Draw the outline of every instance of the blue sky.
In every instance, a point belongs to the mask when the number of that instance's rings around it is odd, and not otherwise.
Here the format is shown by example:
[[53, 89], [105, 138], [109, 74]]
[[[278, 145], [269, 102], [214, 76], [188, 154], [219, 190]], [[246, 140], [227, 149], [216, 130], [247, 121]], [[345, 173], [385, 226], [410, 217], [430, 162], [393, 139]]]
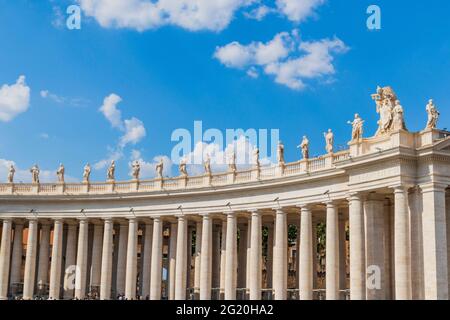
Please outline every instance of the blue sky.
[[[123, 0], [127, 9], [100, 7], [105, 0], [55, 1], [0, 0], [0, 88], [14, 85], [21, 75], [25, 76], [24, 86], [29, 88], [29, 100], [24, 111], [16, 114], [10, 119], [0, 119], [0, 181], [6, 180], [6, 167], [12, 160], [20, 171], [17, 180], [30, 180], [26, 171], [36, 162], [43, 171], [44, 178], [51, 179], [60, 162], [64, 163], [67, 175], [80, 180], [84, 163], [98, 164], [119, 150], [122, 154], [117, 157], [117, 179], [128, 179], [129, 161], [137, 157], [146, 163], [144, 174], [151, 176], [155, 156], [169, 156], [176, 143], [171, 141], [171, 133], [178, 128], [193, 130], [194, 120], [202, 120], [204, 129], [216, 128], [224, 132], [228, 128], [278, 129], [286, 151], [286, 161], [300, 159], [300, 152], [296, 147], [304, 134], [310, 138], [312, 156], [324, 153], [323, 132], [332, 127], [335, 134], [336, 146], [345, 145], [350, 138], [351, 128], [346, 123], [357, 111], [365, 121], [365, 136], [372, 136], [376, 129], [377, 114], [370, 96], [378, 85], [392, 85], [405, 110], [407, 128], [413, 131], [421, 130], [426, 124], [425, 104], [432, 97], [441, 113], [440, 127], [450, 127], [450, 18], [450, 2], [443, 0], [418, 1], [358, 0], [283, 0], [288, 7], [277, 6], [276, 1], [214, 0], [228, 5], [218, 13], [213, 7], [191, 15], [176, 9], [159, 22], [142, 10], [150, 0]], [[284, 62], [306, 56], [297, 46], [306, 47], [321, 43], [326, 52], [301, 61], [296, 70], [288, 69], [299, 76], [292, 78], [279, 76]], [[121, 102], [114, 105], [122, 114], [115, 126], [99, 109], [110, 94], [120, 96]], [[82, 7], [81, 30], [70, 30], [65, 27], [66, 7], [75, 3]], [[366, 28], [366, 9], [372, 3], [382, 8], [382, 30], [371, 31]], [[106, 169], [98, 165], [91, 175], [93, 180], [104, 180]], [[266, 46], [279, 34], [285, 52]], [[146, 132], [127, 132], [125, 120], [135, 119], [134, 124]], [[270, 8], [267, 15], [258, 20], [254, 18], [255, 9], [262, 7]], [[129, 141], [122, 146], [120, 141], [127, 133], [131, 134]], [[165, 0], [168, 5], [187, 0]], [[265, 48], [269, 57], [261, 57], [261, 48]], [[219, 51], [223, 48], [240, 49], [236, 51]], [[0, 101], [0, 109], [6, 105]]]

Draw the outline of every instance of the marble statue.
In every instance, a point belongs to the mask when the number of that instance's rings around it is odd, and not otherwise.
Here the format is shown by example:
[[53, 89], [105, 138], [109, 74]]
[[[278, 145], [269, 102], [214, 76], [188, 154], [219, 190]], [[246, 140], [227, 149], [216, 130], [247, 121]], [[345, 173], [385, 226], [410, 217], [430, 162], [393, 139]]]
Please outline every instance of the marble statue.
[[110, 165], [107, 171], [107, 179], [110, 181], [114, 181], [115, 179], [115, 162], [116, 161], [112, 160]]
[[8, 175], [8, 183], [13, 183], [14, 179], [15, 169], [13, 165], [10, 165], [10, 167]]
[[305, 136], [304, 135], [301, 144], [297, 147], [300, 148], [302, 153], [303, 159], [308, 159], [309, 157], [309, 141], [307, 137]]
[[328, 153], [333, 153], [334, 137], [334, 135], [331, 129], [328, 129], [328, 132], [324, 133], [325, 142], [326, 144], [325, 148]]
[[40, 171], [38, 166], [37, 165], [36, 163], [30, 170], [30, 171], [32, 175], [32, 183], [39, 183], [39, 175]]
[[277, 158], [278, 164], [283, 164], [285, 163], [284, 154], [284, 146], [282, 142], [280, 141], [278, 141], [277, 152]]
[[132, 176], [134, 180], [139, 180], [140, 168], [140, 166], [139, 161], [136, 160], [132, 165]]
[[254, 148], [253, 153], [253, 163], [258, 170], [260, 167], [259, 154], [259, 150], [258, 148]]
[[354, 120], [352, 121], [348, 121], [347, 123], [352, 125], [352, 141], [357, 141], [362, 139], [363, 133], [363, 124], [364, 122], [360, 117], [358, 113], [357, 112], [354, 116]]
[[91, 170], [91, 168], [88, 162], [84, 167], [83, 174], [83, 182], [89, 182]]
[[62, 163], [61, 162], [59, 167], [60, 168], [58, 168], [56, 173], [58, 178], [58, 182], [63, 183], [64, 183], [64, 177], [65, 169]]
[[430, 99], [427, 105], [426, 106], [426, 111], [428, 115], [428, 121], [427, 119], [426, 129], [435, 129], [437, 126], [437, 122], [440, 114], [434, 104], [433, 99]]
[[400, 102], [401, 101], [397, 100], [395, 101], [395, 105], [393, 109], [393, 120], [392, 129], [396, 131], [399, 130], [406, 130], [406, 128], [404, 120], [403, 108], [400, 104]]
[[188, 175], [186, 167], [186, 160], [184, 159], [182, 159], [179, 164], [179, 171], [182, 177], [187, 177]]
[[380, 119], [378, 121], [378, 129], [376, 133], [377, 136], [392, 132], [394, 111], [393, 111], [397, 97], [395, 93], [391, 87], [386, 87], [382, 88], [378, 86], [376, 94], [373, 94], [372, 97], [376, 104], [376, 112], [380, 115]]
[[211, 167], [210, 158], [211, 157], [207, 156], [205, 161], [204, 164], [205, 173], [210, 176], [212, 174], [211, 171]]
[[164, 178], [163, 177], [163, 171], [164, 165], [163, 158], [160, 158], [160, 162], [156, 165], [156, 169], [157, 177], [160, 179]]
[[236, 162], [236, 155], [234, 151], [231, 154], [230, 158], [229, 156], [229, 171], [231, 172], [235, 172], [237, 171]]

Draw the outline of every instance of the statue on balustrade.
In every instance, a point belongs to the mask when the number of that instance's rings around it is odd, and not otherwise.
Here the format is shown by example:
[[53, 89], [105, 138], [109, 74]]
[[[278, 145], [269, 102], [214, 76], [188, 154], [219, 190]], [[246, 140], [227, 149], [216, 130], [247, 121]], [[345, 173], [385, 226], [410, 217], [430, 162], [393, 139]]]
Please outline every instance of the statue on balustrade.
[[279, 165], [284, 165], [285, 161], [284, 156], [284, 146], [282, 142], [280, 141], [278, 141], [277, 152], [277, 160]]
[[395, 104], [393, 111], [393, 123], [392, 128], [394, 131], [401, 130], [406, 130], [404, 119], [403, 107], [400, 105], [400, 101], [396, 99]]
[[30, 171], [32, 175], [32, 183], [39, 183], [39, 175], [40, 171], [38, 166], [37, 165], [36, 163], [30, 170]]
[[186, 165], [186, 159], [181, 159], [179, 165], [179, 171], [181, 176], [185, 178], [188, 176]]
[[132, 165], [132, 176], [134, 180], [139, 180], [140, 168], [140, 166], [139, 161], [136, 160]]
[[211, 163], [210, 158], [207, 154], [206, 159], [204, 163], [205, 174], [209, 176], [211, 176], [212, 172], [211, 171]]
[[160, 162], [156, 165], [156, 169], [157, 177], [160, 179], [164, 178], [163, 177], [163, 166], [164, 168], [163, 158], [160, 158]]
[[61, 163], [58, 169], [57, 170], [56, 175], [57, 173], [58, 180], [60, 183], [64, 183], [64, 177], [65, 169], [62, 163]]
[[107, 180], [110, 181], [114, 181], [115, 179], [115, 162], [116, 161], [112, 160], [110, 165], [107, 171]]
[[363, 124], [364, 122], [360, 117], [358, 113], [357, 112], [354, 116], [354, 120], [351, 122], [352, 121], [347, 121], [347, 123], [352, 125], [352, 141], [358, 141], [362, 139], [363, 133]]
[[308, 159], [309, 157], [309, 141], [307, 137], [305, 136], [304, 135], [301, 144], [296, 148], [300, 148], [301, 150], [303, 159]]
[[84, 167], [83, 176], [83, 182], [87, 183], [88, 182], [89, 182], [91, 170], [91, 168], [88, 162]]
[[379, 86], [377, 88], [377, 92], [371, 96], [376, 104], [376, 111], [380, 116], [378, 123], [378, 129], [375, 136], [377, 136], [389, 133], [393, 130], [393, 126], [394, 108], [397, 97], [395, 93], [392, 88], [388, 86], [383, 88]]
[[11, 164], [9, 169], [8, 178], [8, 183], [13, 183], [14, 179], [15, 169], [13, 165]]
[[236, 162], [236, 155], [234, 151], [231, 154], [230, 158], [229, 156], [229, 171], [235, 173], [237, 171]]
[[324, 136], [326, 144], [325, 148], [326, 148], [327, 153], [333, 153], [334, 135], [331, 129], [328, 129], [328, 132], [324, 133]]
[[426, 107], [426, 111], [428, 115], [428, 121], [427, 119], [426, 129], [435, 129], [437, 126], [437, 122], [440, 114], [437, 109], [432, 99], [430, 99]]
[[254, 164], [255, 168], [259, 170], [260, 168], [259, 154], [259, 150], [256, 146], [253, 150], [253, 159], [252, 163]]

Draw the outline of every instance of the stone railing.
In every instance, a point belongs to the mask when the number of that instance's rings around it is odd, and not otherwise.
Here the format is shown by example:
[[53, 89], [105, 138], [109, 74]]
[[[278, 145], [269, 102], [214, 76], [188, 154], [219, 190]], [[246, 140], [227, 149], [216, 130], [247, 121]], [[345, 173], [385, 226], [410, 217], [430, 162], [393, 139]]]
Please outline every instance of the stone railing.
[[333, 169], [336, 162], [343, 161], [349, 158], [349, 150], [341, 151], [340, 152], [300, 161], [279, 165], [263, 166], [258, 169], [254, 168], [240, 171], [216, 173], [209, 175], [205, 175], [182, 177], [184, 176], [146, 180], [116, 181], [81, 183], [42, 183], [38, 184], [26, 183], [4, 183], [0, 184], [0, 195], [34, 195], [38, 194], [47, 195], [105, 194], [116, 193], [151, 192], [179, 190], [214, 187], [248, 183], [258, 181], [271, 180], [279, 178], [306, 174], [326, 170]]

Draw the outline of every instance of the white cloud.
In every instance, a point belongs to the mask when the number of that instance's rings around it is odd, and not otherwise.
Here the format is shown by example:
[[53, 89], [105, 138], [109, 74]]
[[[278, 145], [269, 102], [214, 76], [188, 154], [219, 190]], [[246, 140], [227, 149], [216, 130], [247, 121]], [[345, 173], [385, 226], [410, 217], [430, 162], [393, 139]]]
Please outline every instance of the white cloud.
[[49, 134], [46, 133], [42, 133], [38, 136], [40, 136], [40, 138], [44, 139], [48, 139], [49, 138]]
[[278, 9], [280, 13], [284, 14], [289, 20], [296, 22], [301, 22], [310, 16], [314, 14], [314, 10], [325, 2], [325, 0], [277, 0], [276, 3]]
[[114, 93], [112, 93], [104, 98], [103, 104], [99, 109], [103, 114], [107, 120], [111, 123], [112, 127], [118, 129], [123, 132], [122, 136], [119, 139], [117, 146], [114, 148], [109, 148], [109, 154], [106, 158], [96, 162], [94, 165], [94, 169], [99, 170], [108, 166], [112, 160], [117, 161], [123, 157], [123, 149], [129, 144], [136, 144], [142, 140], [146, 135], [146, 130], [143, 122], [137, 118], [133, 117], [132, 118], [123, 120], [121, 110], [118, 109], [117, 105], [122, 101], [121, 97]]
[[141, 140], [146, 136], [146, 130], [144, 126], [143, 122], [138, 119], [133, 117], [133, 118], [124, 121], [125, 127], [125, 134], [121, 137], [120, 144], [121, 146], [125, 146], [129, 143], [135, 144]]
[[205, 30], [220, 31], [228, 26], [237, 10], [252, 3], [254, 0], [78, 0], [85, 15], [92, 17], [103, 27], [128, 28], [135, 29], [139, 31], [160, 27], [166, 25], [174, 25], [192, 31]]
[[25, 82], [25, 76], [22, 75], [17, 79], [16, 83], [11, 85], [5, 84], [0, 88], [0, 121], [8, 122], [15, 118], [19, 114], [24, 112], [28, 109], [30, 101], [30, 87], [27, 86]]
[[285, 85], [292, 89], [297, 90], [304, 88], [306, 79], [310, 79], [320, 78], [333, 75], [336, 72], [333, 64], [334, 54], [343, 53], [348, 50], [347, 46], [338, 38], [307, 42], [301, 42], [298, 32], [299, 31], [295, 30], [290, 33], [285, 32], [279, 33], [271, 40], [265, 43], [259, 42], [252, 42], [247, 45], [243, 45], [237, 42], [232, 42], [222, 47], [217, 47], [214, 56], [227, 67], [240, 69], [247, 68], [247, 74], [254, 78], [258, 76], [260, 71], [274, 76], [277, 83]]
[[273, 12], [277, 11], [265, 5], [261, 5], [257, 7], [248, 12], [244, 12], [244, 14], [247, 18], [252, 19], [259, 21], [263, 20], [263, 18], [267, 15], [272, 12]]
[[53, 13], [53, 19], [51, 22], [52, 26], [58, 29], [62, 29], [64, 27], [65, 23], [65, 17], [60, 7], [58, 6], [54, 6], [52, 7]]
[[103, 104], [100, 108], [100, 110], [108, 121], [111, 123], [112, 127], [117, 128], [123, 128], [122, 118], [121, 111], [117, 108], [117, 104], [121, 102], [122, 101], [121, 97], [113, 93], [108, 96], [104, 98], [104, 100]]
[[58, 95], [54, 93], [53, 93], [46, 89], [47, 90], [41, 90], [40, 93], [41, 98], [46, 99], [48, 99], [58, 104], [67, 104], [75, 107], [79, 107], [87, 104], [89, 101], [85, 99], [81, 98], [70, 98]]

